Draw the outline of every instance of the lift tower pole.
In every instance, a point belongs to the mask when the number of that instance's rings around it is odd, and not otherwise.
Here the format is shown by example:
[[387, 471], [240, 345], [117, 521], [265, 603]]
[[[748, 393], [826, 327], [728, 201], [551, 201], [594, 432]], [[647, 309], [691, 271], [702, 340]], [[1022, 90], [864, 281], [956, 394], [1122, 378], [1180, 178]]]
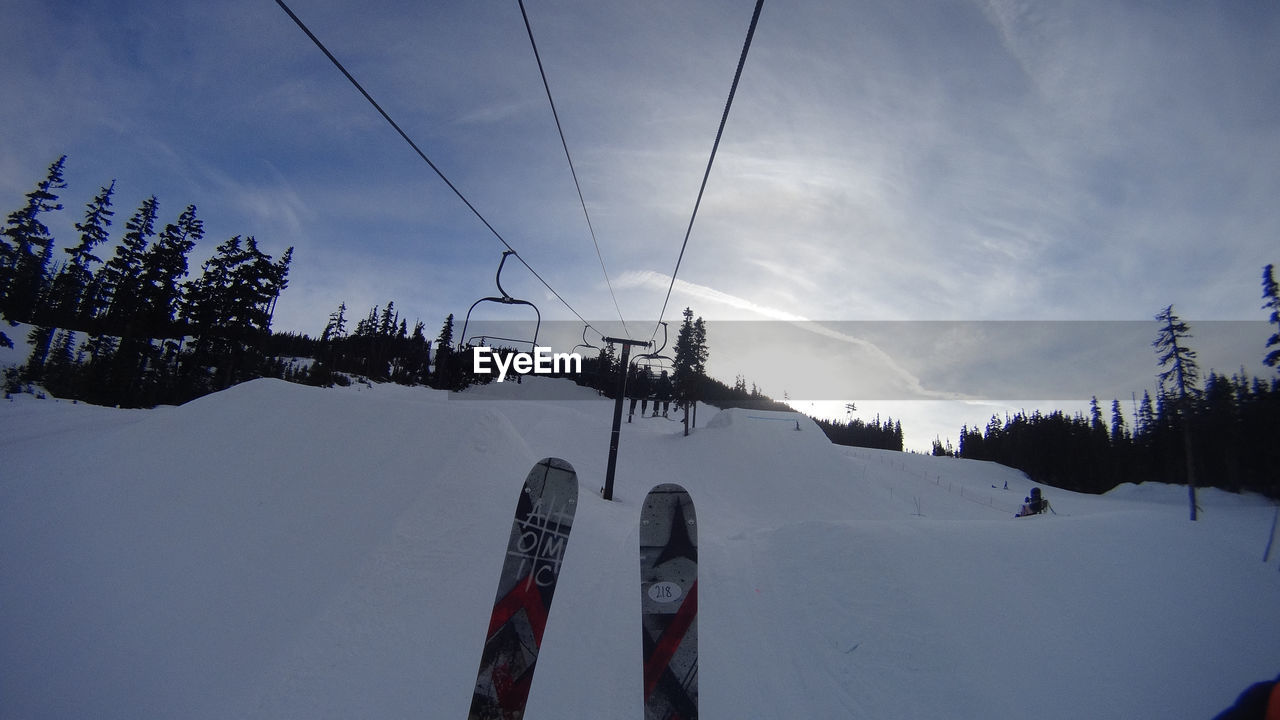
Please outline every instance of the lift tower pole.
[[604, 342], [620, 344], [622, 348], [611, 434], [609, 454], [605, 482], [602, 491], [602, 498], [609, 501], [613, 500], [613, 490], [623, 408], [629, 364], [630, 346], [651, 347], [650, 342], [608, 337], [603, 337]]

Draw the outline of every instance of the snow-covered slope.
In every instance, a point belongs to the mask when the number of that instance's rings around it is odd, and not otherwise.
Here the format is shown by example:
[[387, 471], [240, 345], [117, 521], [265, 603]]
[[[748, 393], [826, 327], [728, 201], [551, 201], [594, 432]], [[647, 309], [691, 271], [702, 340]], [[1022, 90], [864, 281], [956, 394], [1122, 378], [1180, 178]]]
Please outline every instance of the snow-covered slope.
[[1280, 673], [1280, 572], [1261, 561], [1274, 508], [1258, 499], [1203, 492], [1203, 521], [1187, 521], [1184, 489], [1128, 486], [1100, 498], [1046, 489], [1057, 515], [1011, 519], [1030, 485], [1023, 475], [998, 465], [831, 446], [811, 421], [795, 414], [700, 408], [700, 427], [686, 438], [674, 420], [638, 417], [623, 428], [614, 503], [601, 500], [612, 404], [565, 381], [534, 379], [455, 394], [390, 386], [325, 390], [260, 380], [172, 409], [121, 411], [22, 396], [0, 407], [0, 718], [58, 717], [137, 718], [461, 718], [466, 712], [517, 491], [530, 465], [543, 455], [564, 457], [578, 470], [583, 493], [528, 706], [527, 718], [636, 718], [641, 712], [637, 535], [639, 503], [651, 485], [676, 480], [692, 491], [700, 521], [700, 707], [707, 718], [1066, 718], [1211, 717], [1249, 683]]

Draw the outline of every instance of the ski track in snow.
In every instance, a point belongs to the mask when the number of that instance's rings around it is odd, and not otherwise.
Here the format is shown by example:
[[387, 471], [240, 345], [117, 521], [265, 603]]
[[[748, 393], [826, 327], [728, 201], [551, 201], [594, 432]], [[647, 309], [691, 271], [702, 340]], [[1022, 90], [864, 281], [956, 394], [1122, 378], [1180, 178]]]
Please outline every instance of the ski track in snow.
[[1280, 672], [1280, 551], [1261, 563], [1274, 508], [1261, 499], [1202, 491], [1203, 521], [1186, 521], [1185, 487], [1124, 486], [1101, 498], [1044, 489], [1058, 515], [1011, 519], [1031, 483], [1020, 473], [994, 464], [831, 446], [812, 422], [796, 414], [699, 408], [700, 426], [686, 439], [676, 421], [624, 416], [614, 503], [601, 500], [613, 404], [565, 381], [530, 378], [454, 394], [392, 385], [325, 390], [260, 379], [179, 407], [127, 412], [21, 396], [0, 409], [0, 717], [336, 718], [463, 717], [466, 713], [518, 489], [533, 461], [553, 455], [573, 463], [581, 484], [580, 501], [527, 707], [526, 718], [627, 718], [641, 714], [638, 506], [652, 485], [676, 481], [691, 491], [700, 520], [700, 676], [702, 714], [710, 718], [1020, 718], [1033, 707], [1041, 718], [1212, 717], [1249, 684]]

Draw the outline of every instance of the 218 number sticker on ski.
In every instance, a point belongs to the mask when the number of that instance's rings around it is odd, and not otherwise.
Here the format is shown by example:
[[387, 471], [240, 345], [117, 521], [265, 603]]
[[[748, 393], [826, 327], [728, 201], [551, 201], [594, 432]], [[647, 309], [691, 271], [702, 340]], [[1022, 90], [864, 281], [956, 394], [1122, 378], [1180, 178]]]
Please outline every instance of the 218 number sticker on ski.
[[683, 595], [683, 590], [681, 586], [674, 582], [664, 581], [651, 584], [647, 592], [649, 599], [658, 603], [670, 603], [678, 601]]

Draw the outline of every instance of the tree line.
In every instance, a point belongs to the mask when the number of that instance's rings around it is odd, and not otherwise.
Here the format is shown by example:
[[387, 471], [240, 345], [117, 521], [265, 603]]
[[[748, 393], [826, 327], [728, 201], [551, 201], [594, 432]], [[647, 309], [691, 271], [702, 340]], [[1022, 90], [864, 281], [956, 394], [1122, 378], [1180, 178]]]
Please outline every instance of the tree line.
[[[116, 182], [103, 186], [85, 206], [82, 220], [74, 225], [79, 240], [54, 254], [56, 242], [45, 221], [50, 213], [62, 210], [59, 193], [64, 188], [65, 155], [51, 165], [47, 174], [26, 197], [26, 205], [10, 213], [0, 234], [0, 312], [11, 325], [25, 323], [33, 326], [26, 339], [33, 350], [23, 366], [6, 373], [6, 391], [37, 383], [60, 396], [101, 404], [142, 407], [181, 402], [273, 371], [265, 347], [276, 302], [287, 283], [292, 247], [278, 261], [262, 251], [254, 237], [236, 235], [219, 244], [196, 278], [188, 279], [189, 255], [206, 234], [195, 205], [188, 205], [174, 221], [161, 226], [159, 203], [155, 196], [146, 197], [124, 224], [124, 232], [106, 261], [98, 255], [109, 242]], [[13, 348], [12, 340], [0, 331], [0, 344]]]
[[[218, 245], [194, 277], [189, 274], [190, 255], [206, 236], [196, 205], [187, 205], [172, 222], [163, 222], [157, 196], [146, 197], [125, 223], [114, 245], [110, 234], [115, 215], [116, 181], [103, 186], [85, 205], [73, 242], [59, 245], [48, 226], [49, 214], [62, 211], [66, 155], [54, 161], [20, 208], [10, 213], [0, 234], [0, 313], [12, 327], [20, 323], [32, 326], [26, 338], [31, 351], [24, 365], [5, 371], [5, 392], [41, 387], [60, 397], [127, 408], [179, 403], [258, 377], [275, 377], [315, 385], [348, 384], [356, 378], [458, 391], [494, 378], [473, 373], [472, 348], [454, 342], [453, 315], [448, 315], [435, 339], [428, 339], [422, 320], [410, 326], [392, 301], [353, 321], [344, 302], [330, 315], [319, 337], [270, 330], [276, 302], [287, 286], [293, 248], [288, 248], [278, 260], [263, 252], [254, 236], [233, 236]], [[731, 386], [707, 375], [708, 344], [705, 322], [686, 307], [670, 359], [632, 363], [631, 393], [670, 386], [670, 400], [695, 426], [698, 401], [715, 406], [791, 411], [739, 376]], [[901, 449], [901, 425], [876, 422], [820, 423], [833, 442]], [[621, 360], [610, 345], [585, 361], [574, 381], [614, 397]], [[11, 339], [0, 331], [0, 345], [14, 347]]]
[[[1088, 412], [1069, 415], [1060, 411], [993, 416], [985, 427], [962, 427], [958, 450], [934, 442], [934, 453], [1001, 463], [1024, 471], [1034, 481], [1066, 489], [1094, 493], [1106, 492], [1120, 483], [1153, 481], [1189, 485], [1192, 520], [1196, 517], [1195, 487], [1216, 487], [1235, 492], [1250, 491], [1280, 498], [1280, 449], [1275, 430], [1280, 427], [1280, 378], [1263, 379], [1239, 373], [1228, 376], [1212, 370], [1202, 384], [1189, 325], [1177, 316], [1170, 305], [1157, 316], [1157, 337], [1153, 345], [1157, 352], [1159, 389], [1154, 399], [1148, 390], [1137, 405], [1134, 427], [1129, 427], [1119, 399], [1112, 400], [1108, 420], [1095, 396]], [[1280, 368], [1280, 297], [1270, 264], [1263, 271], [1263, 298], [1275, 330], [1265, 342], [1264, 364]]]
[[846, 421], [821, 419], [815, 419], [831, 441], [836, 444], [889, 450], [902, 451], [904, 444], [903, 430], [900, 421], [895, 421], [891, 416], [882, 420], [878, 414], [871, 422], [852, 417], [857, 408], [854, 403], [848, 403], [846, 409], [849, 417]]

